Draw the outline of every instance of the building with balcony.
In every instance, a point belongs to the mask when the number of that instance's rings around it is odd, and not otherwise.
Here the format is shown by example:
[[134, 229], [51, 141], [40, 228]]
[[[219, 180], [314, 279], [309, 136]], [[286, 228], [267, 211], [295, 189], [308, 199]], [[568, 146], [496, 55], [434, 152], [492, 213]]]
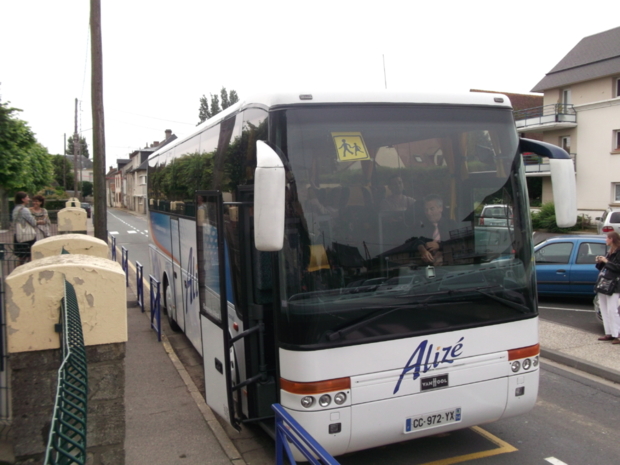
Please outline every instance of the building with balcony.
[[[620, 206], [620, 27], [583, 38], [531, 91], [544, 93], [542, 106], [515, 111], [515, 122], [519, 133], [538, 133], [542, 135], [542, 140], [563, 147], [575, 161], [578, 211], [597, 218], [608, 206]], [[539, 176], [543, 178], [543, 202], [553, 201], [553, 197], [547, 160], [537, 158], [530, 160], [525, 156], [527, 176]]]

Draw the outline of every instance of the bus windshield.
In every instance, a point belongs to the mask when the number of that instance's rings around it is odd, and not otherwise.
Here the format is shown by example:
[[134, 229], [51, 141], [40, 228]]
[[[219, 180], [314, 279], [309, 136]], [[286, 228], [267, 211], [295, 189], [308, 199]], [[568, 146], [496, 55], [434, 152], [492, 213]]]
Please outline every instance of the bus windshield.
[[[536, 316], [529, 211], [523, 169], [511, 109], [503, 108], [427, 105], [385, 105], [324, 105], [284, 108], [272, 113], [273, 133], [277, 146], [288, 158], [287, 211], [285, 241], [279, 262], [281, 308], [277, 319], [280, 344], [293, 348], [313, 348], [362, 343], [501, 323]], [[480, 218], [486, 206], [496, 205], [492, 219]]]

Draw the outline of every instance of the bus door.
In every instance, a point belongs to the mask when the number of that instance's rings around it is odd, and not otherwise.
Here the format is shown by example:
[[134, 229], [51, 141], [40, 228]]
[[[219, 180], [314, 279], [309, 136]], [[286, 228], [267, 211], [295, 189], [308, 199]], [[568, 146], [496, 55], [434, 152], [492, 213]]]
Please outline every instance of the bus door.
[[205, 381], [206, 401], [208, 405], [234, 427], [239, 429], [239, 423], [235, 417], [232, 393], [232, 384], [230, 350], [230, 340], [226, 278], [222, 202], [222, 194], [218, 191], [198, 192], [196, 201], [197, 209], [196, 216], [200, 314], [202, 334], [202, 347]]
[[[276, 355], [273, 313], [275, 286], [273, 267], [273, 252], [259, 252], [254, 245], [254, 230], [253, 211], [254, 186], [239, 186], [237, 192], [241, 207], [240, 222], [243, 268], [242, 279], [245, 290], [243, 313], [244, 332], [235, 336], [233, 341], [239, 339], [244, 345], [245, 353], [242, 359], [243, 379], [233, 389], [241, 391], [241, 395], [236, 397], [244, 404], [239, 407], [250, 421], [261, 420], [273, 417], [271, 405], [277, 401], [276, 368]], [[241, 355], [237, 349], [236, 356]]]
[[183, 304], [184, 303], [182, 286], [183, 280], [182, 271], [181, 254], [179, 228], [179, 220], [175, 218], [171, 218], [171, 225], [172, 259], [172, 274], [171, 278], [172, 298], [173, 305], [172, 314], [173, 318], [181, 329], [185, 329], [185, 325], [184, 318], [185, 314]]

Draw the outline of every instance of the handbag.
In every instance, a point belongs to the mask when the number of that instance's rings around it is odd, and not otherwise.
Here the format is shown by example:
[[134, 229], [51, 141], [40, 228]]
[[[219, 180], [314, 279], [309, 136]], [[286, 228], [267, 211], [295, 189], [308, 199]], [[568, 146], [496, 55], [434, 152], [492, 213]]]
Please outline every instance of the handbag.
[[619, 279], [618, 277], [612, 278], [607, 278], [600, 274], [595, 287], [595, 292], [606, 295], [611, 295], [615, 292]]
[[17, 242], [27, 242], [36, 239], [36, 232], [33, 226], [26, 222], [25, 220], [20, 222], [19, 219], [16, 222], [16, 229], [15, 233]]

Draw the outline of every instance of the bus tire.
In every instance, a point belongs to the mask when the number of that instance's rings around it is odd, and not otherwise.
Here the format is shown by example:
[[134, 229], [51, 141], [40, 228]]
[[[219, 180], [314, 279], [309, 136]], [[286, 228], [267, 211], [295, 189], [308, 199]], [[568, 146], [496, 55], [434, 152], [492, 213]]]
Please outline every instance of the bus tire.
[[172, 290], [170, 286], [166, 275], [164, 279], [163, 307], [168, 320], [169, 324], [171, 328], [174, 332], [181, 332], [181, 328], [174, 319], [172, 315], [172, 311], [170, 309], [172, 306], [168, 303], [172, 301]]

